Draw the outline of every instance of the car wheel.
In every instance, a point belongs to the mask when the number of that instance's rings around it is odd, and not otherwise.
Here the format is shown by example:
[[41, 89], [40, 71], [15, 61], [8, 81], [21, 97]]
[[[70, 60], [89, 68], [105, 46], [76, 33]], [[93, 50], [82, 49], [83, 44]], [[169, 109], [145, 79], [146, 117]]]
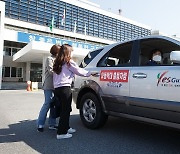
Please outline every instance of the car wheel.
[[80, 116], [83, 123], [87, 128], [94, 129], [102, 127], [106, 122], [108, 117], [103, 111], [100, 103], [97, 97], [92, 93], [86, 93], [82, 98], [80, 104]]

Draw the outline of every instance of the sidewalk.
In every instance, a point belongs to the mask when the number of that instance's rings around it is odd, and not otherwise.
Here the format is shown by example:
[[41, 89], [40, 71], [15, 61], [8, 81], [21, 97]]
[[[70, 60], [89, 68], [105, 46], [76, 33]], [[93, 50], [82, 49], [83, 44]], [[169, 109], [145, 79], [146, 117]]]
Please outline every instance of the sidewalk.
[[[2, 90], [23, 90], [24, 88], [24, 91], [27, 87], [27, 83], [25, 82], [2, 82]], [[40, 82], [38, 82], [38, 89], [41, 89], [42, 87], [42, 83]]]

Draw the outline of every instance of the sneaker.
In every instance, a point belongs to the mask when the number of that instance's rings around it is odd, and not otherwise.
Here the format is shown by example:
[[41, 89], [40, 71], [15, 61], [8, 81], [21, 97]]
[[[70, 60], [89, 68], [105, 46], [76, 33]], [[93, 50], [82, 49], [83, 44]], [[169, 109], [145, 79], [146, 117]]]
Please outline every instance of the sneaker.
[[73, 135], [68, 133], [66, 134], [57, 135], [57, 139], [62, 139], [71, 138], [72, 136]]
[[37, 129], [38, 132], [43, 132], [44, 130], [43, 126], [41, 125], [39, 125]]
[[68, 133], [72, 134], [70, 133], [75, 133], [77, 131], [75, 129], [71, 128], [69, 128], [68, 131]]
[[57, 130], [58, 128], [58, 126], [54, 126], [50, 125], [49, 128], [51, 130]]

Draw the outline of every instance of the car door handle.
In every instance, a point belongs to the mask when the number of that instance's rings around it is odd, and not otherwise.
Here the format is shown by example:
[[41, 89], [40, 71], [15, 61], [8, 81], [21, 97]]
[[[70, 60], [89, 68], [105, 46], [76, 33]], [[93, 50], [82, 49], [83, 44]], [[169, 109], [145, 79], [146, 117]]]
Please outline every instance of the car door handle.
[[94, 76], [93, 74], [94, 77], [99, 77], [100, 75], [101, 74], [97, 72], [93, 72]]
[[142, 78], [147, 78], [147, 74], [141, 73], [134, 73], [132, 77], [135, 78], [141, 79]]

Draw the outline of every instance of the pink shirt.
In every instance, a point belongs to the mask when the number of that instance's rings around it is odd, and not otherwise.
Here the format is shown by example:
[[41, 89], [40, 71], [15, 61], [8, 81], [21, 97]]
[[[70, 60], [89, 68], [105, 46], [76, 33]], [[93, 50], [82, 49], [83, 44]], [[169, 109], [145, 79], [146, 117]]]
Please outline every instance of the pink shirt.
[[73, 60], [70, 60], [70, 65], [64, 64], [62, 67], [62, 72], [61, 70], [60, 74], [55, 74], [57, 73], [53, 72], [53, 82], [54, 88], [56, 88], [66, 86], [71, 86], [71, 84], [75, 74], [79, 76], [82, 76], [87, 77], [91, 75], [91, 72], [88, 71], [84, 69], [79, 67]]

